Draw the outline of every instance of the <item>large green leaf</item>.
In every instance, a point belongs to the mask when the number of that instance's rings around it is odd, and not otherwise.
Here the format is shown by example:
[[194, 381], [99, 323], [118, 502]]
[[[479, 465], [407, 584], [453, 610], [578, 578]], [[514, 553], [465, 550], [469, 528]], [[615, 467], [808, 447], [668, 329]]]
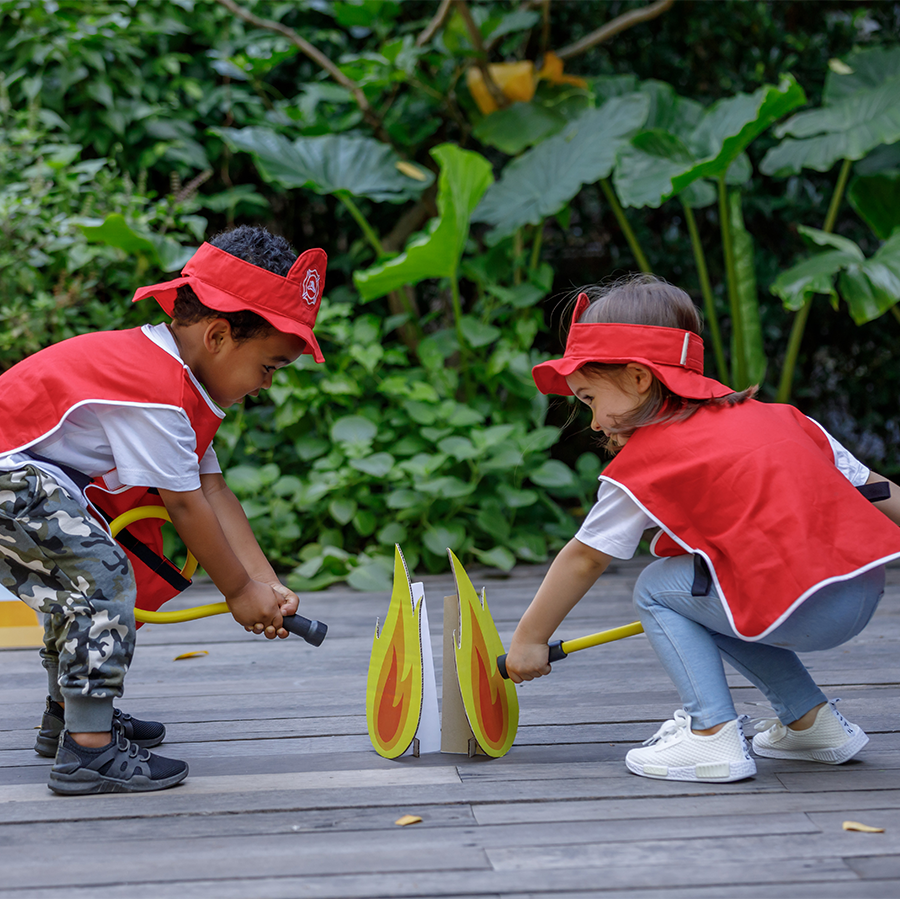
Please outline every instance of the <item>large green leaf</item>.
[[698, 125], [705, 114], [704, 107], [698, 102], [678, 95], [672, 86], [667, 83], [651, 79], [640, 82], [637, 89], [650, 97], [651, 102], [645, 126], [648, 129], [660, 129], [687, 139]]
[[640, 133], [632, 140], [631, 145], [621, 150], [613, 181], [623, 205], [657, 207], [701, 178], [716, 178], [724, 173], [730, 184], [745, 181], [750, 169], [743, 152], [755, 138], [779, 118], [806, 101], [803, 91], [789, 75], [776, 86], [764, 86], [752, 94], [740, 94], [718, 102], [708, 109], [693, 131], [685, 137], [661, 130]]
[[850, 313], [857, 325], [874, 320], [895, 305], [900, 299], [900, 231], [891, 238], [870, 258], [861, 263], [850, 264], [840, 272], [838, 282], [839, 292], [848, 305]]
[[561, 113], [540, 103], [530, 102], [518, 102], [485, 117], [473, 130], [473, 135], [484, 144], [494, 147], [509, 155], [517, 155], [525, 149], [560, 131], [566, 124], [567, 120]]
[[696, 170], [691, 172], [691, 181], [698, 177], [716, 177], [727, 172], [731, 165], [756, 137], [789, 112], [806, 102], [805, 93], [791, 76], [784, 76], [777, 86], [765, 85], [752, 94], [741, 94], [719, 101], [709, 108], [689, 139], [692, 151], [701, 160]]
[[413, 239], [402, 254], [386, 263], [354, 274], [354, 281], [364, 300], [375, 299], [405, 284], [415, 284], [425, 279], [451, 276], [457, 271], [468, 234], [471, 213], [493, 181], [490, 163], [477, 153], [460, 149], [456, 145], [444, 144], [433, 149], [431, 153], [441, 168], [438, 184], [437, 203], [439, 214], [426, 233]]
[[900, 171], [878, 173], [874, 175], [854, 178], [848, 187], [847, 196], [852, 207], [867, 223], [881, 240], [886, 240], [900, 225]]
[[833, 305], [837, 306], [837, 294], [833, 284], [833, 278], [842, 267], [853, 261], [851, 257], [840, 251], [828, 251], [808, 258], [780, 274], [770, 286], [770, 291], [781, 299], [785, 308], [794, 311], [801, 309], [812, 296], [822, 294], [830, 298]]
[[637, 77], [633, 75], [604, 75], [588, 79], [589, 88], [593, 91], [597, 104], [601, 105], [611, 99], [636, 92], [641, 89]]
[[[745, 227], [741, 207], [741, 195], [737, 189], [729, 193], [729, 212], [735, 262], [736, 288], [738, 299], [738, 306], [741, 318], [741, 333], [746, 374], [746, 384], [734, 384], [740, 390], [752, 384], [761, 384], [765, 376], [767, 365], [763, 344], [755, 270], [753, 241]], [[734, 345], [736, 329], [732, 329], [732, 359], [736, 358]]]
[[868, 155], [854, 166], [854, 173], [861, 176], [866, 176], [888, 171], [900, 170], [900, 141], [891, 145], [882, 145], [876, 148]]
[[143, 231], [139, 226], [128, 223], [122, 214], [114, 213], [108, 215], [104, 220], [84, 218], [73, 218], [73, 223], [77, 225], [89, 241], [100, 242], [117, 248], [128, 254], [146, 258], [153, 264], [165, 272], [173, 272], [181, 269], [196, 251], [196, 247], [184, 246], [167, 237]]
[[695, 164], [695, 160], [686, 143], [676, 135], [664, 130], [655, 129], [642, 131], [627, 145], [619, 151], [616, 169], [613, 176], [613, 185], [623, 205], [633, 207], [659, 207], [673, 192], [672, 183], [675, 178]]
[[[823, 294], [830, 297], [835, 304], [838, 293], [847, 304], [852, 317], [857, 324], [863, 324], [880, 316], [900, 300], [900, 231], [891, 237], [871, 258], [866, 259], [858, 246], [844, 238], [828, 241], [820, 237], [818, 243], [829, 248], [823, 252], [807, 259], [783, 273], [770, 287], [771, 291], [781, 298], [787, 308], [795, 310], [801, 308], [809, 298], [816, 294]], [[814, 238], [813, 229], [806, 229], [808, 238]], [[838, 292], [834, 287], [834, 277], [838, 275]], [[831, 240], [838, 236], [827, 235]]]
[[895, 76], [876, 87], [856, 92], [851, 96], [832, 105], [801, 113], [793, 117], [777, 130], [777, 136], [787, 138], [769, 150], [760, 165], [760, 170], [769, 175], [784, 176], [799, 173], [804, 167], [827, 172], [837, 161], [845, 159], [860, 160], [880, 144], [892, 144], [900, 139], [900, 76]]
[[781, 299], [786, 309], [797, 311], [815, 294], [827, 295], [836, 309], [838, 304], [838, 296], [833, 284], [833, 278], [844, 267], [864, 261], [865, 257], [861, 249], [852, 241], [844, 237], [805, 226], [799, 226], [798, 230], [805, 240], [813, 245], [826, 248], [824, 252], [808, 258], [784, 272], [770, 286], [770, 291]]
[[840, 235], [807, 226], [800, 225], [797, 230], [807, 242], [813, 245], [834, 249], [848, 254], [855, 259], [862, 260], [864, 255], [856, 243], [851, 240]]
[[823, 105], [833, 105], [861, 91], [880, 86], [884, 81], [900, 75], [900, 45], [892, 45], [853, 50], [844, 60], [835, 65], [831, 65], [826, 78], [823, 94]]
[[[422, 167], [405, 163], [390, 146], [371, 138], [338, 134], [298, 138], [293, 141], [265, 127], [248, 127], [243, 129], [219, 128], [211, 130], [221, 136], [233, 150], [250, 153], [264, 179], [285, 188], [306, 188], [321, 194], [331, 194], [342, 191], [379, 202], [384, 201], [399, 203], [418, 196], [433, 180], [433, 174]], [[417, 173], [417, 177], [404, 173], [403, 169]]]
[[645, 121], [650, 101], [644, 94], [630, 94], [608, 100], [600, 109], [588, 109], [563, 130], [507, 165], [500, 181], [489, 189], [472, 218], [494, 226], [487, 238], [488, 243], [495, 243], [527, 224], [537, 225], [546, 217], [560, 211], [584, 184], [590, 184], [608, 176], [613, 167], [616, 151]]

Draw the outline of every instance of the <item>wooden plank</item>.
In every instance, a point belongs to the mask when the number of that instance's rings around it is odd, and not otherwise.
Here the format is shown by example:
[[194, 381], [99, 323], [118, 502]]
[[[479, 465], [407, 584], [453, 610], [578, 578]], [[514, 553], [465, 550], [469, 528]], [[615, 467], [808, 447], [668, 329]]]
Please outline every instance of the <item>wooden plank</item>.
[[[751, 841], [737, 836], [649, 841], [607, 842], [590, 842], [560, 847], [544, 844], [523, 845], [503, 848], [490, 848], [486, 851], [493, 868], [499, 871], [519, 870], [526, 867], [552, 869], [600, 865], [602, 861], [614, 858], [617, 864], [638, 867], [649, 863], [678, 865], [686, 859], [703, 860], [703, 864], [726, 864], [734, 860], [755, 858], [769, 864], [775, 860], [800, 860], [812, 857], [841, 857], [845, 854], [857, 855], [859, 851], [858, 835], [842, 831], [839, 827], [830, 832], [822, 832], [813, 837], [807, 834], [755, 835]], [[894, 854], [900, 850], [900, 833], [896, 833], [877, 843], [869, 842], [871, 855]]]
[[[0, 804], [0, 824], [73, 819], [101, 819], [107, 817], [156, 817], [170, 815], [203, 815], [234, 811], [262, 811], [327, 809], [349, 804], [366, 807], [445, 803], [460, 804], [557, 800], [692, 796], [714, 796], [723, 793], [723, 785], [664, 782], [627, 775], [620, 778], [601, 781], [595, 778], [497, 784], [404, 784], [354, 789], [352, 799], [345, 793], [339, 797], [330, 789], [253, 791], [245, 793], [192, 793], [188, 790], [191, 778], [177, 788], [153, 794], [136, 795], [98, 795], [90, 797], [57, 797], [40, 785], [23, 785], [21, 795], [36, 798]], [[774, 778], [770, 783], [740, 782], [729, 785], [727, 793], [736, 804], [746, 795], [785, 790]], [[7, 790], [14, 791], [16, 786], [0, 789], [0, 801]], [[50, 803], [45, 799], [41, 789], [50, 795]]]
[[847, 856], [844, 860], [845, 864], [862, 879], [876, 879], [880, 880], [889, 879], [893, 880], [894, 884], [900, 883], [900, 854], [874, 855], [868, 855], [865, 845], [861, 845], [859, 856]]
[[[402, 897], [537, 897], [568, 896], [582, 897], [669, 896], [760, 896], [785, 897], [784, 884], [791, 883], [790, 897], [862, 896], [893, 896], [889, 893], [869, 894], [858, 893], [864, 885], [841, 860], [810, 859], [801, 864], [776, 860], [763, 866], [748, 879], [746, 859], [736, 860], [731, 865], [677, 866], [648, 865], [637, 869], [610, 864], [591, 868], [551, 871], [528, 869], [512, 872], [425, 869], [404, 871], [402, 876], [373, 872], [362, 875], [337, 873], [326, 877], [315, 877], [311, 872], [273, 878], [269, 872], [226, 879], [189, 878], [181, 880], [164, 877], [158, 872], [154, 881], [127, 881], [127, 896], [137, 898], [242, 898], [247, 897], [344, 898], [381, 896]], [[101, 884], [84, 887], [66, 885], [66, 898], [119, 897], [123, 895]], [[13, 891], [0, 889], [0, 898], [58, 897], [59, 891], [36, 893], [26, 888]], [[843, 892], [827, 893], [828, 885], [837, 886]], [[742, 883], [753, 880], [743, 892]], [[770, 894], [764, 891], [767, 885], [772, 885]], [[809, 892], [802, 891], [808, 881]]]
[[[416, 785], [459, 784], [459, 776], [454, 767], [409, 768], [403, 769], [344, 770], [329, 772], [280, 773], [276, 775], [235, 775], [227, 778], [215, 777], [191, 777], [176, 788], [180, 799], [204, 795], [221, 795], [225, 794], [331, 790], [351, 790], [357, 788], [375, 788]], [[9, 785], [0, 789], [0, 803], [33, 802], [52, 799], [57, 795], [36, 785]], [[109, 797], [122, 802], [133, 801], [134, 795], [113, 794]], [[62, 800], [71, 804], [93, 800], [95, 798], [67, 797]]]
[[308, 876], [329, 876], [333, 874], [402, 873], [419, 870], [426, 858], [428, 868], [444, 871], [490, 869], [483, 850], [471, 847], [434, 844], [409, 846], [402, 838], [404, 830], [399, 828], [401, 849], [387, 855], [377, 850], [369, 851], [353, 846], [332, 846], [328, 852], [310, 850], [301, 839], [272, 841], [270, 836], [222, 840], [196, 837], [187, 847], [182, 843], [159, 841], [144, 849], [142, 856], [132, 858], [126, 871], [119, 871], [116, 865], [104, 867], [95, 857], [85, 853], [83, 845], [72, 849], [54, 847], [55, 865], [49, 866], [35, 855], [20, 865], [16, 860], [3, 868], [5, 889], [26, 889], [39, 885], [60, 889], [75, 885], [98, 886], [120, 884], [122, 880], [164, 880], [213, 879], [225, 881], [247, 875], [248, 860], [256, 860], [255, 866], [269, 876], [304, 874]]
[[[717, 795], [697, 797], [692, 796], [559, 801], [541, 803], [539, 810], [542, 822], [579, 821], [632, 818], [647, 821], [657, 818], [734, 815], [735, 803], [734, 798], [724, 792]], [[900, 806], [900, 790], [886, 790], [877, 792], [840, 791], [824, 793], [772, 793], [743, 795], [740, 800], [740, 817], [801, 811], [811, 814], [818, 811], [835, 811], [847, 818], [865, 822], [872, 813]], [[472, 812], [479, 825], [533, 821], [536, 811], [534, 802], [514, 803], [473, 804]]]
[[[401, 814], [396, 808], [375, 812], [348, 809], [316, 814], [315, 820], [329, 827], [309, 827], [304, 814], [217, 815], [201, 823], [170, 818], [153, 836], [147, 837], [146, 828], [117, 829], [117, 823], [96, 823], [90, 830], [99, 842], [106, 835], [122, 852], [137, 851], [139, 842], [150, 856], [155, 855], [158, 841], [168, 846], [173, 839], [209, 837], [223, 841], [276, 834], [304, 834], [303, 848], [331, 853], [336, 842], [351, 844], [359, 850], [391, 853], [400, 841], [406, 848], [415, 845], [451, 844], [461, 839], [483, 848], [503, 848], [539, 842], [548, 847], [567, 847], [592, 842], [615, 843], [640, 840], [645, 842], [691, 838], [718, 838], [730, 836], [821, 834], [821, 830], [803, 812], [741, 817], [730, 815], [694, 817], [691, 821], [677, 817], [641, 821], [633, 819], [584, 821], [557, 823], [550, 832], [542, 822], [477, 827], [467, 807], [453, 807], [466, 810], [466, 815], [448, 816], [441, 807], [415, 807], [416, 813], [424, 818], [422, 824], [401, 829], [406, 833], [401, 839], [396, 821]], [[9, 847], [26, 845], [40, 837], [40, 823], [27, 826], [0, 826], [0, 832]], [[69, 822], [54, 829], [55, 840], [63, 846], [67, 835], [78, 845], [79, 823]]]
[[[461, 827], [471, 828], [477, 824], [468, 804], [380, 807], [337, 807], [325, 810], [245, 813], [236, 811], [202, 816], [168, 816], [155, 822], [159, 826], [152, 835], [157, 838], [190, 840], [195, 837], [230, 837], [248, 835], [322, 834], [326, 840], [342, 840], [362, 831], [377, 830], [387, 834], [399, 829], [394, 823], [403, 816], [410, 814], [420, 816], [423, 821], [415, 826], [417, 830], [443, 829], [441, 836], [453, 833], [449, 829]], [[131, 841], [142, 842], [148, 839], [148, 822], [135, 816], [106, 820], [88, 820], [91, 833], [98, 843], [113, 841], [124, 849]], [[28, 848], [39, 837], [44, 822], [0, 825], [0, 846], [7, 848], [16, 846]], [[85, 821], [74, 818], [54, 822], [54, 840], [61, 844], [83, 840]]]

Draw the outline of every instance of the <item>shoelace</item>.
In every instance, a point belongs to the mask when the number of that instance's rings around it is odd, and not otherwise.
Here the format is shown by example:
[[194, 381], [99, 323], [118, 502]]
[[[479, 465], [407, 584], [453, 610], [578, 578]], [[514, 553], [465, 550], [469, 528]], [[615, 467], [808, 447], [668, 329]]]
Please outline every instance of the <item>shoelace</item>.
[[652, 737], [644, 741], [642, 745], [647, 746], [657, 743], [657, 742], [664, 743], [672, 739], [685, 729], [690, 729], [690, 718], [682, 709], [674, 711], [674, 718], [665, 722]]
[[[772, 737], [780, 740], [789, 730], [780, 720], [772, 707], [764, 707], [768, 711], [767, 715], [750, 719], [749, 720], [755, 731], [760, 732], [765, 732], [773, 728]], [[828, 701], [828, 704], [842, 725], [846, 730], [850, 731], [850, 724], [841, 714], [837, 709], [836, 705], [843, 698], [837, 697]]]
[[[642, 746], [647, 746], [659, 743], [663, 744], [673, 739], [686, 729], [690, 731], [691, 718], [683, 709], [675, 710], [673, 719], [666, 721], [650, 739], [643, 741]], [[749, 745], [743, 733], [743, 724], [752, 721], [748, 715], [737, 716], [738, 732], [744, 753], [749, 753]]]
[[130, 758], [140, 759], [142, 761], [148, 761], [150, 757], [150, 751], [140, 747], [138, 745], [127, 738], [124, 735], [118, 734], [117, 749], [122, 752], [127, 752]]

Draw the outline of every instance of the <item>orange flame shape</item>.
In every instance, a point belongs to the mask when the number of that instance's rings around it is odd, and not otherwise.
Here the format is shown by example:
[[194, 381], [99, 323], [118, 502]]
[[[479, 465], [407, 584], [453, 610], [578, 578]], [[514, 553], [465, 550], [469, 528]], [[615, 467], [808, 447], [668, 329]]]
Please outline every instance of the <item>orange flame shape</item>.
[[459, 630], [454, 636], [457, 674], [465, 712], [473, 733], [482, 749], [490, 756], [499, 757], [508, 752], [516, 736], [519, 714], [517, 694], [513, 682], [502, 679], [495, 660], [505, 652], [486, 602], [484, 590], [479, 598], [469, 578], [456, 556], [448, 550], [457, 586], [460, 610]]
[[387, 758], [397, 758], [407, 750], [417, 731], [421, 714], [422, 696], [421, 602], [414, 606], [408, 571], [399, 546], [395, 544], [395, 559], [393, 589], [386, 619], [382, 628], [376, 627], [367, 680], [367, 722], [370, 739], [377, 754]]

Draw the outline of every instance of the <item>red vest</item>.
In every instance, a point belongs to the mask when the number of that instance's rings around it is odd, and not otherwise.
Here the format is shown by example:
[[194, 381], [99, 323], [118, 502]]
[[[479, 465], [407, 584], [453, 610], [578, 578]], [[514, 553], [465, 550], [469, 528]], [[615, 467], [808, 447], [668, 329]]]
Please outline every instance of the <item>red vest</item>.
[[624, 489], [662, 529], [652, 549], [656, 556], [699, 554], [705, 559], [735, 632], [747, 640], [758, 640], [780, 624], [797, 606], [826, 584], [843, 580], [900, 556], [900, 529], [860, 494], [836, 468], [830, 444], [821, 429], [792, 406], [747, 401], [732, 407], [703, 407], [688, 419], [638, 428], [600, 477]]
[[[0, 454], [24, 450], [52, 434], [73, 410], [88, 403], [153, 406], [185, 410], [197, 437], [196, 449], [198, 461], [207, 450], [220, 423], [220, 414], [209, 404], [193, 380], [187, 367], [137, 329], [123, 331], [95, 332], [68, 339], [36, 353], [0, 375]], [[160, 574], [126, 548], [133, 566], [138, 587], [137, 607], [154, 611], [182, 589], [172, 585], [178, 570], [167, 561], [155, 565], [164, 574]], [[103, 522], [139, 505], [163, 505], [149, 485], [111, 491], [100, 475], [84, 491], [90, 503], [103, 515]], [[161, 558], [163, 553], [162, 519], [145, 519], [128, 526], [128, 531]]]

